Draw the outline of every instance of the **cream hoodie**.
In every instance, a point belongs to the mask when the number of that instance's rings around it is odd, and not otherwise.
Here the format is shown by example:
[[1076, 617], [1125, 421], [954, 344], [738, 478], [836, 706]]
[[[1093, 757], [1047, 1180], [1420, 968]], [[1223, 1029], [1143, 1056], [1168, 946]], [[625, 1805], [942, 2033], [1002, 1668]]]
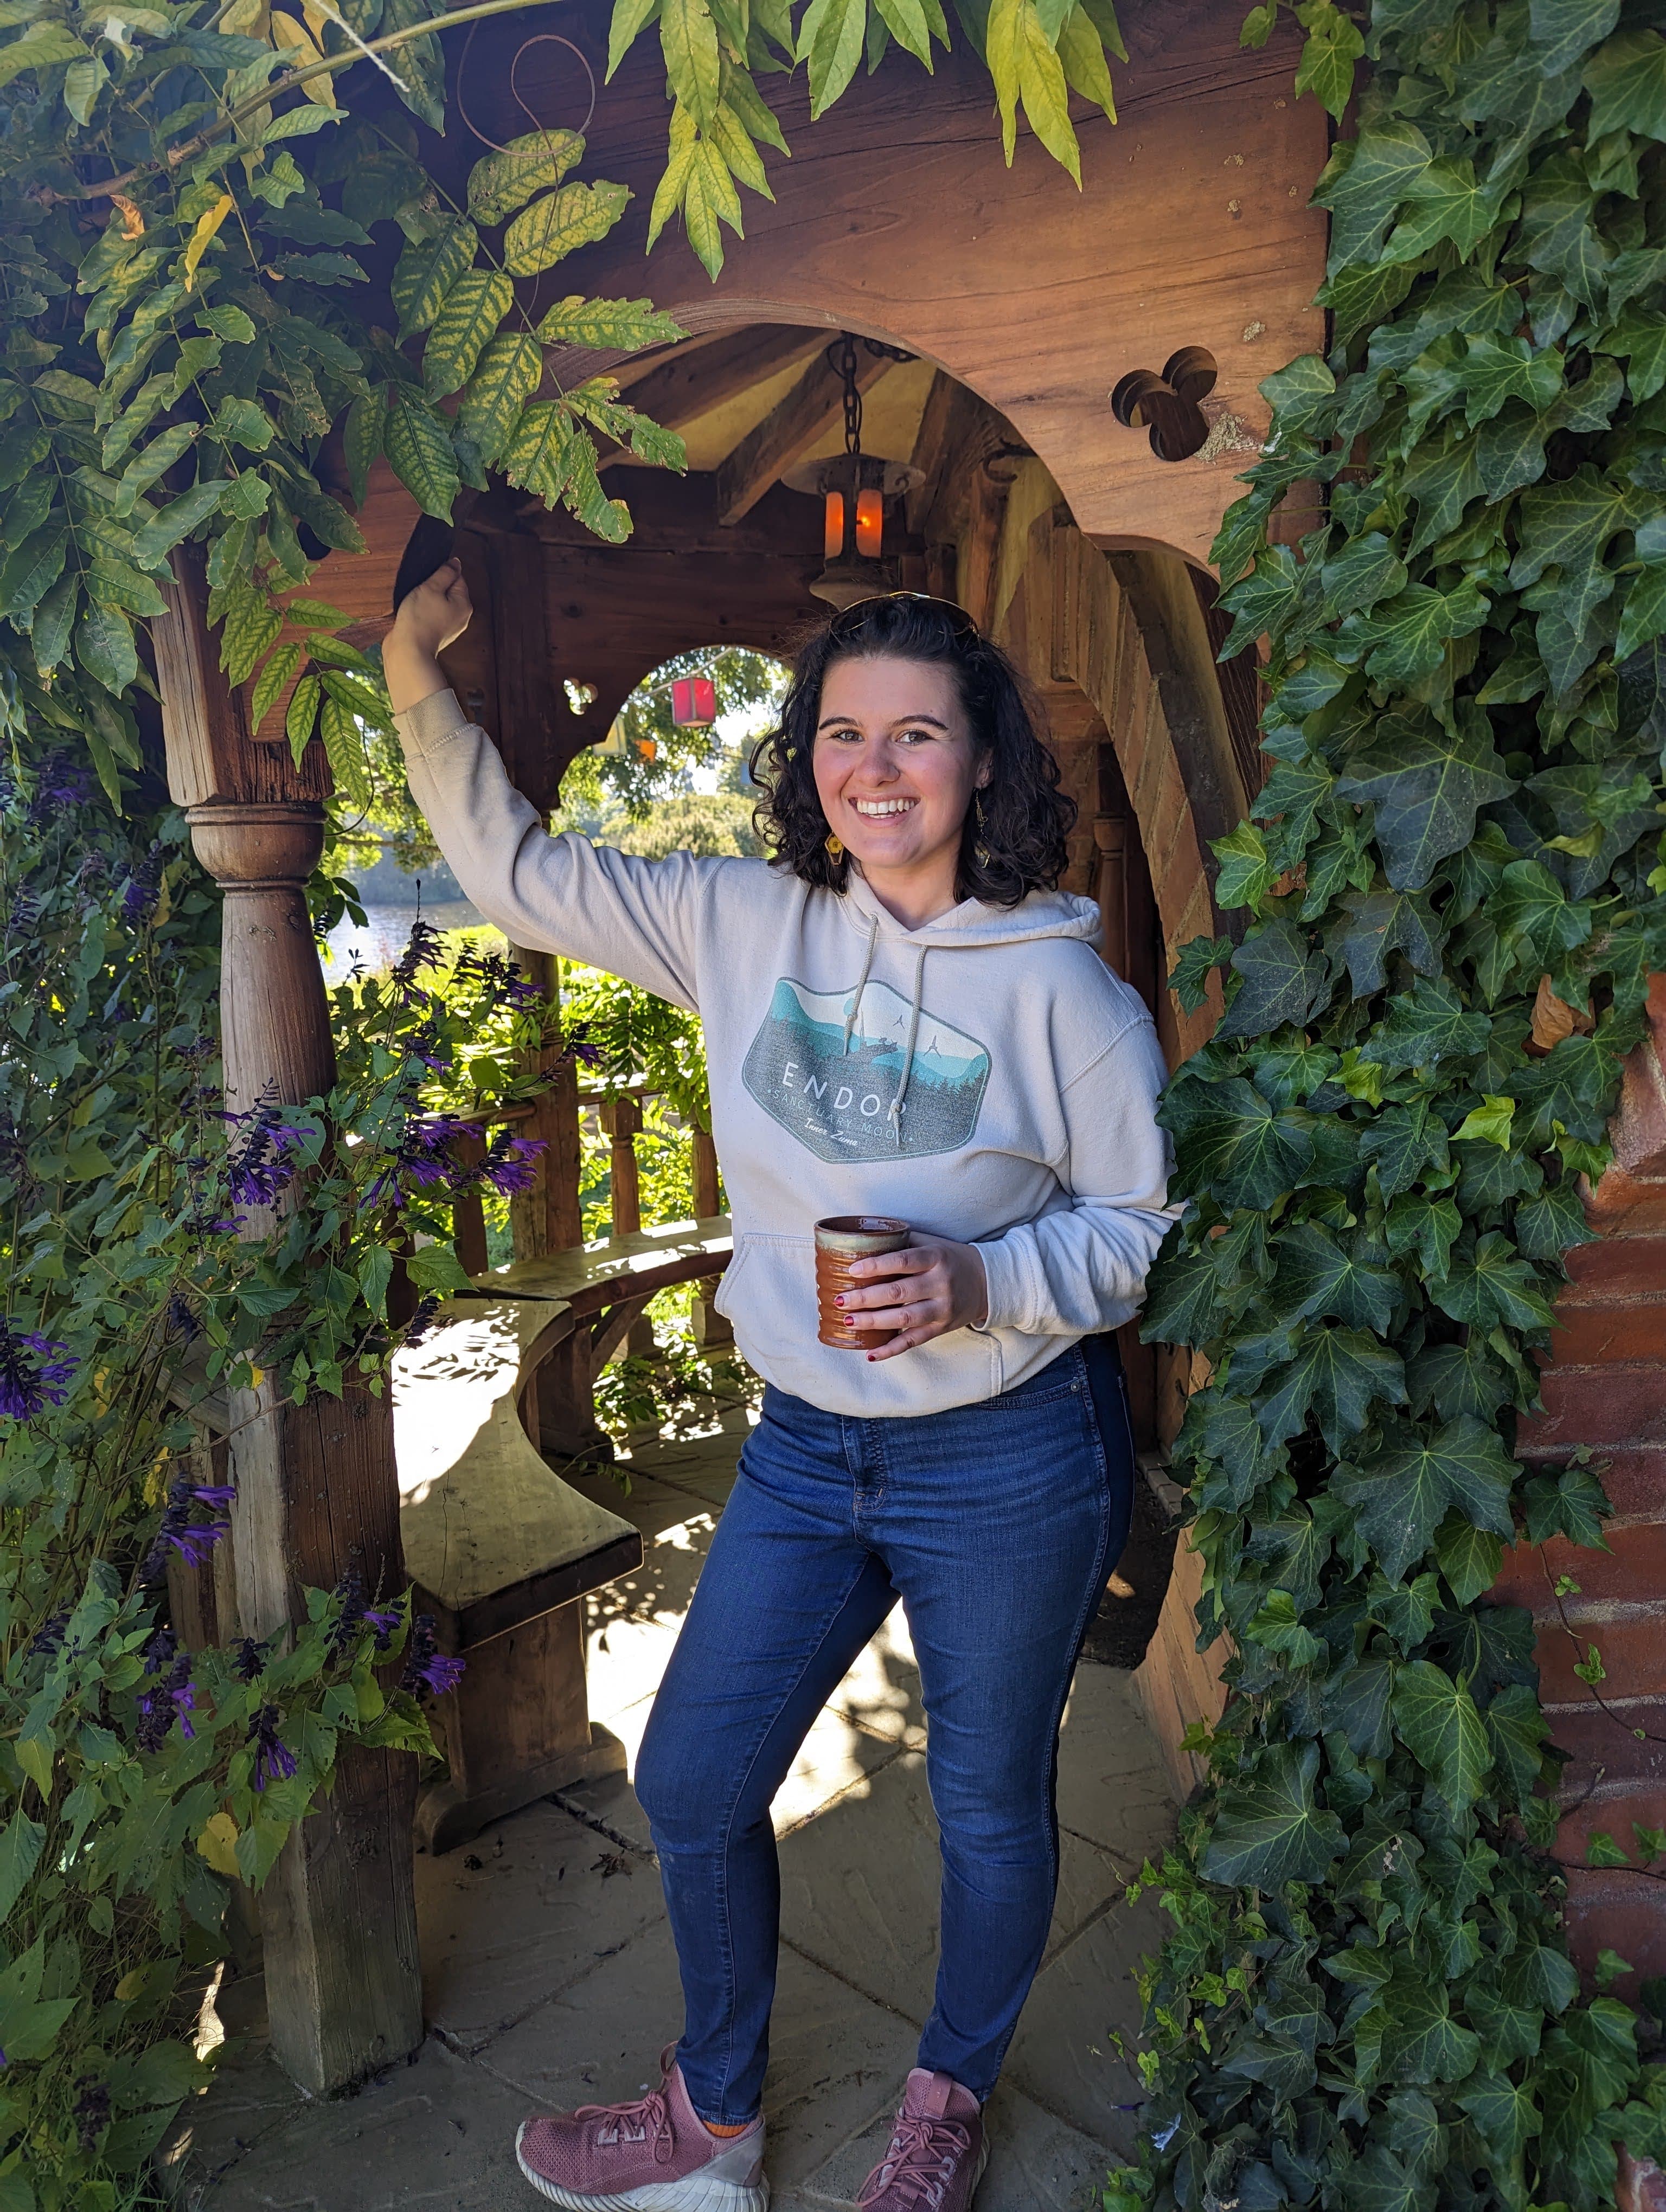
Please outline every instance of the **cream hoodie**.
[[[466, 896], [517, 945], [559, 953], [613, 973], [699, 1014], [705, 1030], [715, 1144], [732, 1209], [735, 1251], [716, 1304], [732, 1320], [741, 1353], [769, 1382], [841, 1416], [917, 1416], [985, 1399], [1022, 1382], [1085, 1334], [1116, 1327], [1138, 1310], [1148, 1267], [1167, 1228], [1167, 1143], [1152, 1115], [1165, 1070], [1147, 1009], [1093, 951], [1099, 915], [1089, 900], [1036, 893], [1010, 911], [967, 900], [917, 931], [903, 927], [855, 875], [844, 896], [811, 888], [761, 860], [672, 855], [654, 862], [544, 830], [531, 805], [511, 787], [497, 750], [444, 690], [398, 717], [413, 793]], [[988, 1316], [884, 1362], [818, 1343], [812, 1231], [817, 1218], [855, 1212], [901, 1216], [922, 1232], [978, 1244], [988, 1273]]]

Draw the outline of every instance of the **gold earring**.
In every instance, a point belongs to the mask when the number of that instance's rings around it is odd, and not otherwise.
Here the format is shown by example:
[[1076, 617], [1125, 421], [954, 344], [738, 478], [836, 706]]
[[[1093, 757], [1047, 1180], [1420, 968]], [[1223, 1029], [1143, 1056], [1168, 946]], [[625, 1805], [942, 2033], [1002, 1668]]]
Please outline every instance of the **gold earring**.
[[845, 849], [836, 833], [830, 831], [824, 842], [824, 849], [836, 864], [842, 858]]

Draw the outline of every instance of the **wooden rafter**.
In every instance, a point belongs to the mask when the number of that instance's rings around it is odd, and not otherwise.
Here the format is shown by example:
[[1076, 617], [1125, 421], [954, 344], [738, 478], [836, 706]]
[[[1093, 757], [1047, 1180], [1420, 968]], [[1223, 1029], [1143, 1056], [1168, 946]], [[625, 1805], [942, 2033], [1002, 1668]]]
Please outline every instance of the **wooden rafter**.
[[662, 359], [629, 384], [629, 404], [666, 428], [679, 429], [823, 348], [827, 334], [799, 326], [752, 325], [685, 352], [682, 348]]
[[[842, 398], [842, 381], [823, 352], [810, 364], [800, 380], [724, 460], [718, 472], [718, 511], [721, 522], [732, 525], [740, 520], [788, 467], [807, 453], [839, 417]], [[893, 366], [889, 359], [859, 349], [856, 377], [859, 391], [866, 392]]]

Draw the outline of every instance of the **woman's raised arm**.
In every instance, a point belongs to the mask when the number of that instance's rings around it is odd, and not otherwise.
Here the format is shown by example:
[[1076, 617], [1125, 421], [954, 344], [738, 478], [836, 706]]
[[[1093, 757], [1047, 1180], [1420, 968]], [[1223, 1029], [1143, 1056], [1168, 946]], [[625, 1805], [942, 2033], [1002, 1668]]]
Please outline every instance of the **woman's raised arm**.
[[697, 1007], [696, 944], [698, 908], [716, 870], [735, 864], [678, 854], [654, 862], [593, 847], [579, 835], [550, 837], [531, 804], [511, 786], [501, 757], [483, 730], [468, 721], [447, 684], [436, 656], [465, 629], [472, 610], [459, 565], [453, 560], [405, 597], [383, 649], [384, 667], [413, 793], [464, 892], [516, 945], [561, 953], [607, 970], [685, 1006]]

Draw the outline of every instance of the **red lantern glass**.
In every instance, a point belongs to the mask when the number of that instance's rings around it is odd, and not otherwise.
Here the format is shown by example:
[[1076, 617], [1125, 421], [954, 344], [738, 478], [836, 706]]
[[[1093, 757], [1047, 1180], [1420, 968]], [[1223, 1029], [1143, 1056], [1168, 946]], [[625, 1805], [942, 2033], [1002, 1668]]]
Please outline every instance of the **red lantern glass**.
[[672, 722], [677, 728], [704, 728], [711, 726], [716, 718], [714, 684], [711, 678], [696, 677], [672, 679]]
[[837, 490], [828, 490], [824, 498], [824, 558], [830, 561], [838, 558], [844, 549], [845, 521], [845, 500], [842, 493]]
[[860, 557], [878, 560], [881, 550], [883, 527], [883, 499], [881, 490], [876, 487], [865, 486], [857, 493], [855, 519], [855, 550]]

